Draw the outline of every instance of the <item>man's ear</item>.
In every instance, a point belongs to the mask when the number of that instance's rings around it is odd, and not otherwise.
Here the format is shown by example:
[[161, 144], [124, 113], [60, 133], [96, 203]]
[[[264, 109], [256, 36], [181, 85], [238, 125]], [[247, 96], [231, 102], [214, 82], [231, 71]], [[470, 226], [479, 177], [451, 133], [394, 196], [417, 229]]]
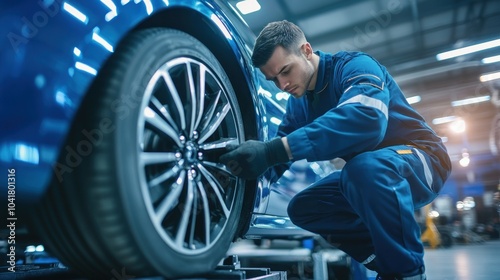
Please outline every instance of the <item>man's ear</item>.
[[305, 42], [307, 43], [302, 44], [301, 48], [301, 52], [305, 55], [306, 59], [311, 59], [312, 57], [313, 52], [312, 47], [309, 42]]

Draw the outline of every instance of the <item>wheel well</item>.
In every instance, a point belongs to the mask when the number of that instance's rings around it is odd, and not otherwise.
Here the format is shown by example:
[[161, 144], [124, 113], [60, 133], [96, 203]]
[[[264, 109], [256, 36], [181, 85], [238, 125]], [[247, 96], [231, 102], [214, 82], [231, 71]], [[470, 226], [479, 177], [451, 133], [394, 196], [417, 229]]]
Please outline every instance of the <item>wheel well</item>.
[[[226, 71], [238, 99], [239, 104], [253, 104], [250, 89], [248, 88], [244, 73], [240, 67], [237, 59], [223, 34], [219, 30], [215, 24], [210, 20], [203, 16], [199, 12], [186, 8], [181, 7], [170, 9], [152, 16], [140, 24], [134, 29], [141, 29], [153, 27], [166, 27], [176, 29], [187, 33], [202, 42], [216, 57], [224, 69], [231, 69], [231, 71]], [[255, 122], [256, 116], [254, 106], [240, 106], [245, 126], [245, 137], [248, 139], [257, 139], [257, 127]]]
[[[249, 104], [253, 104], [252, 94], [249, 88], [243, 72], [233, 51], [224, 36], [213, 22], [202, 15], [198, 12], [188, 8], [178, 7], [161, 12], [150, 17], [135, 28], [135, 30], [156, 27], [167, 27], [182, 31], [194, 37], [200, 41], [213, 53], [224, 69], [231, 69], [231, 71], [226, 71], [238, 99], [238, 103], [244, 105]], [[248, 231], [255, 201], [255, 191], [256, 181], [247, 181], [245, 190], [241, 216], [244, 223], [239, 224], [234, 239], [241, 237]], [[241, 111], [244, 124], [245, 139], [257, 139], [257, 130], [255, 106], [240, 106]]]

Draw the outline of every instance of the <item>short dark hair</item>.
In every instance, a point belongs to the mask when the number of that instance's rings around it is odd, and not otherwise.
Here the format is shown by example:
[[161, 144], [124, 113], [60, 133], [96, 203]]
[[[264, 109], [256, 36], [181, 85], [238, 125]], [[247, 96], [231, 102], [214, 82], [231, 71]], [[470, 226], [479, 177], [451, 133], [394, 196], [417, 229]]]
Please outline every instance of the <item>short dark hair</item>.
[[299, 53], [300, 49], [300, 43], [306, 40], [303, 32], [297, 25], [285, 20], [268, 23], [258, 35], [255, 44], [252, 56], [252, 62], [255, 67], [259, 67], [265, 65], [272, 55], [276, 47], [280, 46], [289, 52]]

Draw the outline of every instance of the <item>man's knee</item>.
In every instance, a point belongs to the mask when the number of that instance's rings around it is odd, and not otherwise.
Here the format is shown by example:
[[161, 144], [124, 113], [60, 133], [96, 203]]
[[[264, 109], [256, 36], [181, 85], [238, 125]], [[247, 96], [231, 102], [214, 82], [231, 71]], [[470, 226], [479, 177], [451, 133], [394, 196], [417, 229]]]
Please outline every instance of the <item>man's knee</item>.
[[[390, 173], [396, 173], [397, 166], [386, 157], [379, 153], [365, 153], [357, 156], [352, 159], [344, 166], [341, 178], [344, 191], [348, 190], [351, 191], [360, 191], [365, 194], [369, 194], [373, 189], [375, 182], [380, 182], [382, 177], [387, 176], [391, 176]], [[355, 189], [351, 187], [355, 185]]]
[[304, 199], [299, 195], [301, 194], [298, 194], [292, 198], [288, 205], [287, 209], [288, 215], [290, 219], [295, 225], [300, 226], [301, 226], [302, 222], [305, 219], [303, 218], [304, 212], [304, 207], [301, 201]]

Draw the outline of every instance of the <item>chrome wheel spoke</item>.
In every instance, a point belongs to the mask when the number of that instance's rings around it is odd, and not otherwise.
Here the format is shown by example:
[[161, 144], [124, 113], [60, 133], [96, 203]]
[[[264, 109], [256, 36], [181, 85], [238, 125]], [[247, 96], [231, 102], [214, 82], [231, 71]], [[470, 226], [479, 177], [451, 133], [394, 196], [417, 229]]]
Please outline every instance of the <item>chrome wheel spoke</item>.
[[181, 171], [181, 169], [179, 165], [177, 165], [172, 168], [158, 176], [151, 180], [150, 180], [148, 185], [151, 187], [154, 186], [158, 185], [163, 182], [173, 177]]
[[157, 98], [153, 96], [151, 100], [151, 103], [155, 106], [158, 111], [162, 113], [162, 114], [165, 118], [170, 126], [176, 131], [178, 131], [177, 125], [176, 124], [169, 112], [167, 111], [166, 106], [163, 106]]
[[154, 164], [167, 163], [175, 161], [176, 159], [175, 153], [167, 152], [142, 152], [140, 155], [140, 161], [143, 166], [148, 165]]
[[194, 191], [193, 182], [192, 178], [188, 178], [187, 185], [187, 195], [184, 204], [182, 215], [179, 224], [177, 233], [175, 237], [175, 243], [180, 247], [182, 247], [185, 239], [188, 227], [189, 218], [192, 212], [192, 207], [194, 199]]
[[147, 122], [171, 138], [178, 146], [182, 145], [179, 140], [179, 136], [178, 134], [174, 129], [149, 107], [144, 108], [144, 116]]
[[220, 124], [224, 119], [228, 113], [231, 108], [230, 104], [226, 104], [222, 109], [221, 111], [216, 114], [214, 118], [210, 121], [205, 129], [200, 133], [201, 135], [199, 142], [200, 143], [202, 143], [209, 137], [214, 133]]
[[211, 225], [210, 216], [210, 209], [206, 192], [205, 192], [203, 184], [199, 181], [197, 184], [200, 195], [203, 205], [203, 209], [202, 209], [204, 216], [205, 244], [209, 244], [210, 240], [210, 223]]
[[174, 184], [171, 185], [170, 191], [164, 199], [160, 203], [156, 210], [156, 221], [159, 225], [166, 216], [169, 211], [174, 208], [177, 204], [185, 182], [185, 171], [182, 171], [177, 179]]
[[214, 113], [215, 113], [217, 106], [221, 96], [222, 91], [220, 89], [215, 95], [215, 97], [211, 103], [209, 104], [206, 112], [204, 117], [203, 117], [200, 130], [203, 130], [206, 126], [207, 128], [208, 124], [212, 118]]
[[192, 70], [191, 63], [188, 62], [186, 65], [187, 71], [188, 81], [188, 90], [190, 95], [191, 105], [191, 110], [190, 125], [189, 134], [192, 138], [195, 127], [196, 117], [196, 113], [198, 110], [198, 106], [197, 102], [198, 102], [196, 95], [196, 91]]
[[213, 190], [221, 207], [226, 218], [229, 217], [230, 211], [227, 206], [223, 198], [222, 197], [222, 192], [224, 192], [223, 188], [214, 176], [204, 167], [200, 164], [198, 167], [201, 173], [205, 178], [208, 182], [210, 186]]
[[228, 178], [232, 178], [236, 179], [238, 177], [231, 174], [233, 173], [224, 165], [225, 164], [211, 162], [207, 161], [203, 161], [203, 165], [212, 167], [222, 172], [226, 176], [228, 176]]
[[186, 130], [186, 121], [184, 109], [181, 99], [173, 81], [168, 71], [164, 71], [162, 75], [169, 90], [178, 114], [180, 119], [181, 125], [180, 125], [182, 130]]
[[199, 96], [198, 94], [199, 101], [198, 116], [197, 114], [195, 125], [195, 129], [198, 129], [198, 127], [202, 119], [204, 111], [205, 102], [205, 82], [206, 68], [202, 63], [199, 68], [199, 76], [198, 80]]

